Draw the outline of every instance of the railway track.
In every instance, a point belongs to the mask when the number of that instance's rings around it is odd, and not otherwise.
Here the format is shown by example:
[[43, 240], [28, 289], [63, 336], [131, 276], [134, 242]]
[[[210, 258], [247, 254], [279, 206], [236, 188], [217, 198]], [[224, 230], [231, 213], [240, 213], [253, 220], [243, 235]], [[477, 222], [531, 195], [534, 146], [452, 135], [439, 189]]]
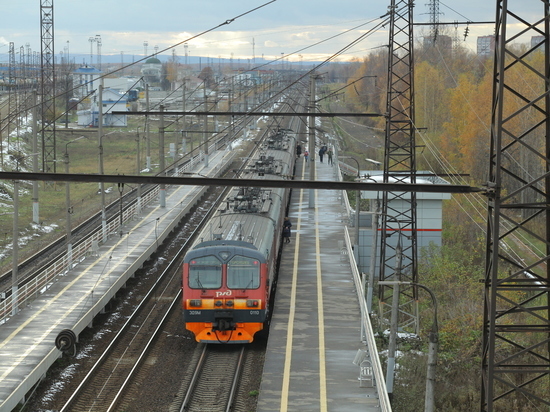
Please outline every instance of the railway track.
[[[202, 204], [192, 221], [185, 224], [182, 230], [178, 230], [177, 239], [164, 249], [173, 251], [158, 255], [157, 262], [164, 262], [163, 267], [157, 267], [163, 274], [151, 276], [158, 279], [147, 294], [138, 298], [141, 302], [136, 309], [97, 360], [72, 394], [60, 396], [65, 398], [64, 404], [59, 411], [73, 411], [148, 410], [135, 406], [138, 399], [142, 399], [155, 389], [150, 389], [151, 374], [149, 371], [158, 359], [166, 358], [166, 351], [158, 341], [162, 340], [168, 329], [173, 330], [172, 336], [178, 336], [176, 341], [183, 341], [177, 330], [183, 328], [177, 307], [180, 301], [181, 261], [186, 245], [193, 240], [193, 236], [208, 219], [208, 213], [212, 208]], [[235, 390], [240, 388], [241, 394], [231, 397], [239, 404], [245, 404], [250, 401], [249, 387], [253, 376], [258, 376], [258, 364], [260, 371], [265, 348], [263, 339], [258, 339], [257, 343], [250, 345], [251, 351], [247, 362], [242, 363], [245, 371], [242, 375], [246, 383], [239, 385], [233, 378]], [[183, 374], [181, 370], [168, 372], [166, 369], [159, 374], [166, 374], [177, 380], [179, 387]], [[177, 353], [178, 361], [187, 363], [190, 356], [186, 353]], [[205, 202], [211, 207], [222, 197], [216, 195]], [[270, 135], [266, 130], [258, 140]], [[167, 324], [176, 325], [172, 328], [162, 327]], [[248, 407], [233, 410], [253, 410]], [[227, 362], [222, 359], [218, 361], [223, 364]], [[172, 396], [179, 392], [175, 389]], [[216, 382], [221, 380], [218, 374]], [[193, 340], [193, 347], [197, 347]], [[224, 377], [223, 382], [229, 379]], [[256, 149], [261, 145], [256, 144]]]
[[[158, 259], [164, 267], [158, 268], [161, 273], [157, 276], [157, 280], [130, 316], [67, 401], [60, 411], [112, 411], [120, 403], [140, 368], [147, 363], [147, 358], [167, 319], [171, 316], [176, 316], [176, 309], [180, 300], [180, 270], [183, 252], [197, 231], [208, 219], [211, 209], [223, 195], [216, 191], [204, 202], [211, 207], [199, 207], [190, 222], [183, 227], [171, 244], [166, 246], [165, 251]], [[174, 248], [179, 248], [178, 252], [173, 253]]]
[[239, 381], [243, 368], [245, 353], [245, 346], [241, 345], [202, 345], [202, 351], [197, 361], [183, 401], [178, 411], [183, 412], [228, 412], [234, 409]]

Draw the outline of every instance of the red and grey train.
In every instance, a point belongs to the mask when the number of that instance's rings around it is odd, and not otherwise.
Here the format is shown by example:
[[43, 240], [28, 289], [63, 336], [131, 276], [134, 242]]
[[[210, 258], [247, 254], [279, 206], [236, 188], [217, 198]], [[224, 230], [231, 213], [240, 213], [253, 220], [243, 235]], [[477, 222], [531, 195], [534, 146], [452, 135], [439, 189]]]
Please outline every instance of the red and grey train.
[[[194, 334], [197, 342], [210, 343], [230, 343], [239, 344], [252, 342], [256, 333], [264, 329], [270, 310], [269, 304], [281, 240], [282, 225], [289, 197], [289, 190], [281, 188], [255, 188], [235, 187], [228, 194], [185, 257], [183, 265], [182, 294], [183, 316], [186, 328]], [[290, 179], [293, 173], [296, 143], [295, 136], [280, 129], [267, 139], [258, 156], [250, 161], [241, 178]]]

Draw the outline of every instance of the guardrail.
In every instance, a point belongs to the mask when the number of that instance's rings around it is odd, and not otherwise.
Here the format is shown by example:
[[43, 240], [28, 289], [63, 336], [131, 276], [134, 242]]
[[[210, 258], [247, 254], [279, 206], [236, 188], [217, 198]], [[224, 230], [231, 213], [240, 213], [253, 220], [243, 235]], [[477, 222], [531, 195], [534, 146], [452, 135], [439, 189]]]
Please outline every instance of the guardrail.
[[388, 394], [384, 375], [377, 348], [373, 330], [366, 304], [366, 300], [363, 292], [363, 288], [359, 271], [353, 254], [352, 245], [347, 226], [345, 226], [345, 236], [347, 249], [358, 299], [360, 306], [362, 327], [366, 340], [366, 345], [373, 371], [375, 383], [377, 389], [380, 405], [381, 412], [391, 412], [391, 406]]

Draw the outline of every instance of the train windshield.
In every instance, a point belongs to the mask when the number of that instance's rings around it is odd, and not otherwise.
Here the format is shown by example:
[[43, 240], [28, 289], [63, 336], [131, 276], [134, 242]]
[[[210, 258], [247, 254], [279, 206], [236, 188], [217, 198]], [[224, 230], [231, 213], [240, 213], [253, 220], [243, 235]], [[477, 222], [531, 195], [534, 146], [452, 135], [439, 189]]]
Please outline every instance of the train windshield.
[[257, 289], [260, 285], [260, 262], [256, 259], [236, 255], [227, 263], [227, 287], [231, 289]]
[[220, 288], [222, 284], [222, 263], [214, 256], [206, 256], [194, 259], [189, 262], [189, 287], [199, 289], [207, 289]]

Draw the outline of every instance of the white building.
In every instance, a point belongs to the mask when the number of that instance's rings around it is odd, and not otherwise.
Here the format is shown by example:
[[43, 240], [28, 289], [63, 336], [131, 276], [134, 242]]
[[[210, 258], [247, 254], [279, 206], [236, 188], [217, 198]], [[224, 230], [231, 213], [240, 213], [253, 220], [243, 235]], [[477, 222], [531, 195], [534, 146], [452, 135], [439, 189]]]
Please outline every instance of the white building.
[[[127, 127], [127, 115], [115, 115], [111, 113], [114, 111], [127, 111], [127, 96], [119, 93], [115, 90], [111, 89], [104, 89], [102, 95], [102, 100], [103, 126], [110, 127]], [[98, 127], [99, 114], [97, 100], [95, 100], [91, 109], [83, 110], [78, 111], [78, 126]]]
[[162, 80], [162, 63], [157, 57], [152, 57], [148, 59], [143, 64], [141, 68], [141, 73], [145, 79], [145, 83], [150, 84], [159, 84]]
[[[451, 193], [422, 193], [418, 192], [416, 196], [416, 213], [417, 245], [418, 249], [428, 246], [432, 243], [441, 246], [442, 220], [442, 212], [443, 200], [451, 199]], [[359, 254], [358, 265], [363, 272], [368, 273], [369, 269], [373, 238], [372, 221], [377, 200], [382, 199], [383, 193], [376, 191], [361, 191], [361, 199], [369, 199], [372, 212], [361, 212], [359, 236]], [[418, 184], [449, 184], [445, 180], [428, 172], [419, 172], [416, 180]], [[394, 199], [389, 199], [391, 206], [387, 209], [392, 210], [405, 211], [411, 208], [406, 196]], [[365, 182], [373, 181], [383, 182], [382, 171], [361, 171], [359, 176], [370, 176], [361, 180]], [[386, 240], [395, 247], [398, 235]], [[377, 255], [379, 258], [380, 238], [380, 230], [377, 245], [378, 251]], [[408, 241], [405, 233], [402, 240], [405, 245]], [[376, 262], [377, 268], [380, 262]]]

